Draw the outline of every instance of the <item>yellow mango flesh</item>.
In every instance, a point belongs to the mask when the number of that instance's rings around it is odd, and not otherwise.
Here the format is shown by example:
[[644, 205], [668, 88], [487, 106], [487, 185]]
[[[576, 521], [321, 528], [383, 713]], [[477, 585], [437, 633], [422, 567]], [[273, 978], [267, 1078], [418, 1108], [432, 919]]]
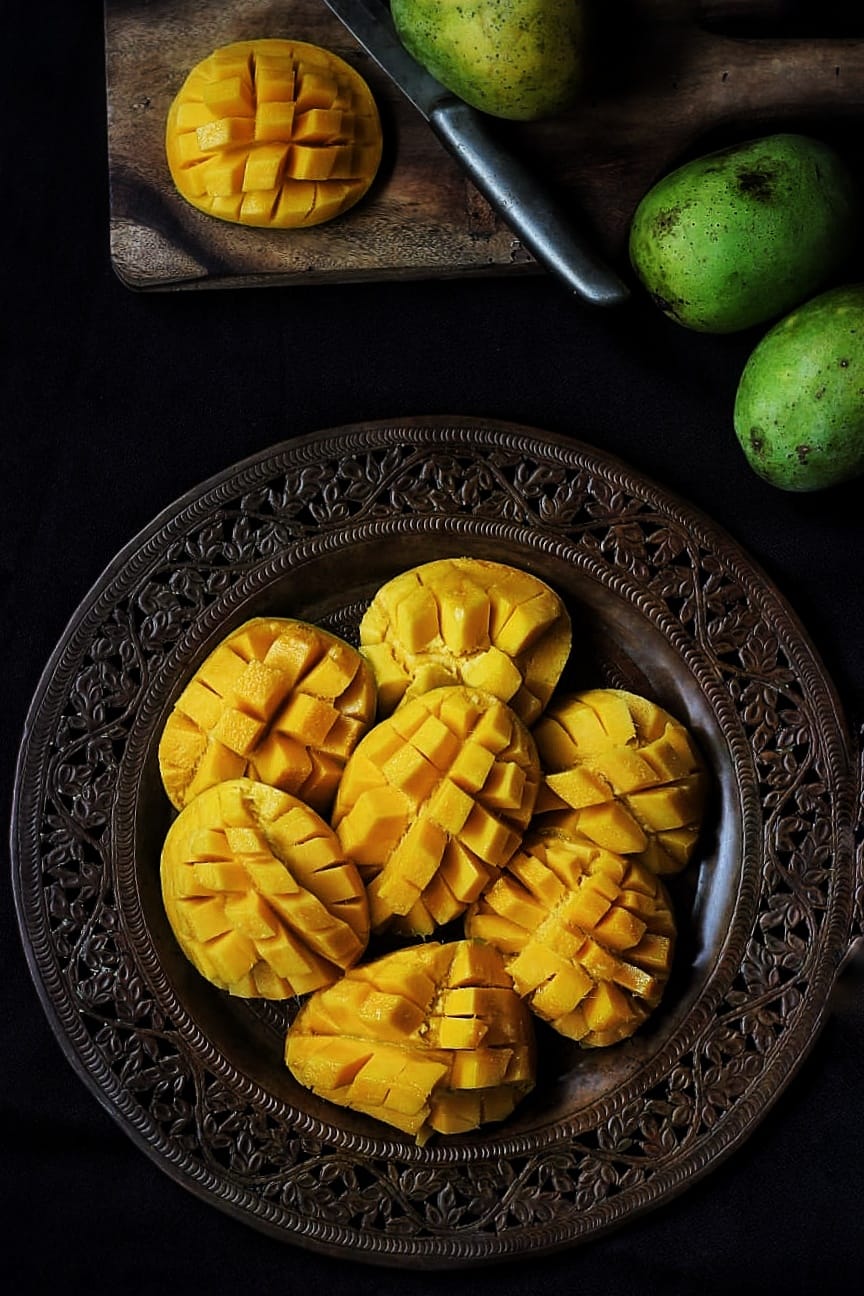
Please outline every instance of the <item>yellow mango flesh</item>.
[[465, 917], [465, 933], [499, 950], [516, 989], [533, 1011], [562, 1035], [578, 1041], [583, 1047], [604, 1047], [631, 1036], [658, 1004], [670, 974], [676, 928], [671, 903], [660, 878], [638, 862], [600, 849], [588, 839], [561, 838], [532, 830], [496, 881], [484, 891]]
[[353, 647], [318, 627], [284, 618], [255, 618], [235, 630], [204, 661], [177, 700], [159, 741], [158, 760], [165, 791], [178, 810], [209, 786], [232, 778], [250, 777], [296, 795], [323, 814], [330, 811], [344, 764], [375, 716], [375, 683], [367, 663]]
[[537, 577], [504, 564], [465, 557], [432, 561], [400, 574], [380, 587], [360, 624], [360, 648], [373, 668], [378, 683], [380, 715], [389, 714], [401, 700], [444, 685], [464, 683], [491, 693], [508, 704], [528, 726], [543, 712], [567, 662], [571, 644], [570, 620], [561, 598]]
[[329, 1101], [373, 1117], [412, 1135], [422, 1145], [435, 1131], [446, 1134], [468, 1132], [489, 1121], [504, 1120], [535, 1084], [535, 1048], [532, 1021], [495, 949], [465, 940], [442, 944], [431, 942], [394, 952], [349, 970], [336, 985], [315, 993], [304, 1003], [286, 1035], [285, 1062], [297, 1082]]
[[592, 840], [603, 849], [634, 856], [658, 875], [679, 873], [689, 861], [700, 830], [705, 795], [705, 770], [687, 729], [654, 702], [623, 690], [596, 689], [555, 698], [533, 731], [544, 772], [543, 786], [537, 805], [537, 823]]
[[238, 996], [280, 999], [305, 994], [334, 981], [365, 952], [369, 934], [368, 905], [363, 884], [353, 863], [347, 860], [331, 827], [307, 805], [291, 795], [251, 780], [240, 779], [214, 785], [188, 804], [172, 823], [164, 842], [161, 860], [161, 885], [166, 914], [179, 945], [198, 971], [215, 985]]
[[366, 194], [377, 172], [383, 148], [379, 114], [368, 86], [355, 69], [331, 51], [303, 42], [275, 39], [236, 42], [218, 49], [191, 70], [168, 112], [165, 142], [170, 174], [180, 194], [195, 207], [219, 219], [252, 226], [291, 228], [317, 225], [348, 210]]
[[346, 763], [331, 818], [345, 854], [355, 861], [367, 883], [373, 929], [392, 928], [412, 935], [429, 935], [439, 926], [460, 916], [516, 850], [532, 816], [540, 775], [537, 752], [529, 732], [511, 709], [489, 694], [453, 684], [405, 701], [395, 712], [372, 728]]
[[[706, 775], [687, 730], [650, 700], [612, 688], [555, 694], [570, 647], [570, 623], [556, 595], [517, 569], [465, 559], [413, 568], [382, 588], [364, 618], [360, 652], [314, 626], [281, 618], [255, 618], [227, 636], [189, 680], [164, 728], [158, 756], [165, 789], [181, 813], [164, 844], [161, 876], [166, 912], [182, 949], [201, 974], [233, 995], [276, 999], [310, 995], [286, 1041], [286, 1060], [299, 1081], [324, 1097], [375, 1116], [425, 1141], [432, 1131], [454, 1133], [507, 1117], [534, 1080], [533, 1040], [514, 1051], [493, 1024], [519, 1008], [587, 1049], [627, 1040], [657, 1006], [668, 979], [675, 940], [675, 919], [659, 876], [686, 865], [699, 832]], [[466, 939], [455, 946], [415, 945], [368, 963], [370, 932], [425, 938], [462, 917]], [[322, 101], [306, 124], [307, 134], [325, 129], [327, 107]], [[242, 95], [242, 79], [223, 95]]]

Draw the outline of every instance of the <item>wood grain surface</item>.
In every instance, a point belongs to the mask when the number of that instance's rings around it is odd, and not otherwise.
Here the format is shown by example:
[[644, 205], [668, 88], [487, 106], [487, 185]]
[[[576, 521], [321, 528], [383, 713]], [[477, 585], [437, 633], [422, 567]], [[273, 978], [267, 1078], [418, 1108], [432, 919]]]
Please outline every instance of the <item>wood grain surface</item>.
[[[319, 0], [105, 0], [105, 28], [111, 260], [121, 281], [137, 290], [445, 277], [536, 271], [531, 257], [466, 179], [417, 113]], [[597, 2], [589, 43], [589, 76], [582, 103], [566, 114], [540, 123], [500, 123], [500, 132], [562, 199], [599, 252], [621, 271], [626, 266], [626, 234], [638, 198], [660, 175], [696, 152], [774, 129], [801, 129], [834, 143], [860, 167], [861, 120], [864, 109], [864, 37], [859, 30], [797, 30], [781, 0], [633, 0], [613, 6]], [[321, 45], [348, 59], [367, 80], [379, 104], [385, 136], [383, 165], [367, 198], [343, 217], [308, 230], [258, 230], [221, 222], [190, 207], [173, 188], [164, 157], [164, 124], [170, 104], [190, 68], [222, 43], [260, 37], [294, 38]]]

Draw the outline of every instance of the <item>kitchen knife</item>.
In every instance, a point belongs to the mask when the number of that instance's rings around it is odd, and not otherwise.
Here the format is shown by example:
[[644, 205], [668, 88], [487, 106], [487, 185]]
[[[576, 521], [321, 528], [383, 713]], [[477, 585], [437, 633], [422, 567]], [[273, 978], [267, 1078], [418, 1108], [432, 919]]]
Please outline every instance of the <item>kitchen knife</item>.
[[620, 278], [591, 251], [575, 226], [573, 218], [560, 207], [539, 181], [496, 137], [484, 116], [454, 95], [430, 75], [403, 47], [387, 7], [378, 0], [325, 0], [330, 9], [423, 116], [475, 185], [539, 263], [559, 278], [572, 291], [595, 306], [614, 306], [626, 300], [630, 292]]

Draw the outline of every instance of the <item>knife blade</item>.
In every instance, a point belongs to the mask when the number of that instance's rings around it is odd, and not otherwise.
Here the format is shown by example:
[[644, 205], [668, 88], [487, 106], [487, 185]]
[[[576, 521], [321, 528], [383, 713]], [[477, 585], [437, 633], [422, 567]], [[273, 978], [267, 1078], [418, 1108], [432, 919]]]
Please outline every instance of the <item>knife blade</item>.
[[622, 279], [596, 254], [577, 227], [574, 218], [555, 199], [533, 172], [501, 142], [486, 117], [453, 94], [427, 72], [406, 50], [397, 33], [388, 8], [378, 0], [324, 0], [334, 14], [426, 120], [442, 143], [463, 167], [474, 184], [539, 264], [557, 277], [571, 291], [596, 307], [621, 305], [631, 294]]

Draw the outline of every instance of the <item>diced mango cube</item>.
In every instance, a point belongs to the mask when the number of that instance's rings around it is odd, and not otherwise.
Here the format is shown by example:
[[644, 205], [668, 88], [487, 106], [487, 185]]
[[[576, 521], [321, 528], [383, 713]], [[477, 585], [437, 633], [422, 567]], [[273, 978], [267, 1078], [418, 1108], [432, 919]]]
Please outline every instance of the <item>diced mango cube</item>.
[[252, 115], [252, 86], [248, 76], [244, 74], [223, 77], [206, 85], [203, 91], [203, 101], [212, 112], [212, 116], [218, 118]]
[[195, 134], [198, 148], [202, 154], [211, 153], [241, 144], [251, 143], [254, 136], [254, 120], [248, 117], [228, 116], [208, 122], [197, 128]]
[[470, 580], [458, 579], [445, 579], [438, 591], [438, 601], [440, 609], [440, 627], [443, 640], [450, 650], [457, 655], [476, 652], [489, 646], [489, 624], [490, 608], [488, 596], [482, 588]]
[[[207, 150], [202, 148], [199, 142], [198, 129], [194, 129], [178, 134], [175, 144], [176, 156], [175, 164], [179, 172], [183, 177], [184, 186], [187, 186], [187, 175], [198, 175], [200, 164], [210, 156]], [[196, 196], [199, 187], [196, 183]]]
[[210, 213], [222, 219], [235, 222], [239, 222], [243, 197], [242, 190], [228, 195], [210, 195]]
[[310, 1088], [327, 1090], [338, 1089], [351, 1084], [373, 1054], [373, 1046], [367, 1041], [329, 1036], [316, 1041], [318, 1047], [308, 1048], [304, 1062]]
[[428, 804], [428, 814], [432, 821], [454, 836], [461, 832], [474, 806], [473, 798], [449, 778], [444, 778], [431, 794]]
[[555, 975], [536, 988], [531, 1001], [533, 1010], [546, 1020], [553, 1021], [565, 1016], [581, 1004], [595, 984], [589, 975], [576, 963], [570, 963], [557, 970]]
[[211, 896], [206, 898], [193, 899], [182, 907], [182, 919], [192, 941], [196, 943], [205, 943], [220, 935], [231, 930], [233, 925], [226, 916], [224, 906], [217, 898]]
[[671, 952], [671, 942], [668, 936], [646, 932], [635, 949], [631, 950], [629, 957], [634, 960], [638, 961], [639, 965], [662, 975], [668, 968]]
[[452, 895], [460, 904], [454, 916], [466, 905], [473, 903], [488, 882], [492, 873], [489, 867], [459, 839], [449, 841], [443, 853], [440, 874]]
[[[503, 1118], [500, 1109], [496, 1109], [494, 1114], [487, 1114], [488, 1106], [484, 1101], [484, 1095], [468, 1091], [444, 1092], [434, 1098], [434, 1104], [429, 1116], [430, 1125], [436, 1132], [447, 1135], [469, 1132], [485, 1122]], [[512, 1101], [505, 1100], [503, 1114], [508, 1114], [512, 1109]]]
[[646, 929], [645, 922], [619, 905], [611, 909], [596, 926], [594, 932], [597, 939], [613, 950], [622, 951], [637, 945]]
[[551, 909], [565, 895], [565, 889], [560, 879], [541, 857], [541, 851], [532, 852], [518, 851], [508, 863], [508, 874], [515, 878], [537, 899]]
[[271, 214], [271, 228], [293, 228], [320, 223], [315, 213], [319, 185], [311, 180], [304, 181], [296, 180], [289, 185], [283, 183], [275, 208]]
[[206, 731], [212, 731], [218, 721], [222, 708], [222, 702], [220, 696], [207, 687], [198, 678], [193, 678], [182, 692], [175, 705], [178, 711], [192, 720], [199, 729]]
[[386, 784], [368, 789], [362, 793], [349, 811], [338, 820], [337, 833], [344, 852], [359, 865], [381, 868], [406, 831], [409, 823], [409, 805], [402, 791]]
[[257, 960], [257, 953], [251, 940], [240, 932], [231, 930], [203, 943], [204, 954], [215, 975], [226, 987], [239, 980], [245, 973], [249, 971]]
[[609, 910], [611, 901], [598, 890], [583, 885], [569, 895], [563, 907], [562, 916], [567, 925], [579, 928], [590, 932]]
[[332, 645], [327, 653], [304, 675], [301, 686], [302, 690], [323, 698], [336, 699], [340, 697], [356, 677], [360, 666], [356, 653], [346, 645]]
[[391, 863], [397, 856], [409, 860], [412, 876], [420, 882], [421, 887], [425, 884], [441, 864], [442, 857], [448, 843], [448, 835], [442, 828], [427, 816], [422, 816], [412, 822], [405, 836], [391, 857]]
[[476, 939], [486, 941], [505, 955], [516, 953], [522, 949], [531, 935], [526, 928], [507, 918], [502, 917], [498, 914], [484, 911], [472, 915], [470, 927], [470, 931]]
[[295, 143], [318, 144], [331, 142], [341, 133], [343, 115], [341, 109], [329, 108], [312, 108], [295, 116], [292, 137]]
[[175, 122], [177, 130], [182, 133], [192, 132], [200, 126], [213, 119], [214, 115], [205, 102], [189, 100], [178, 105]]
[[396, 933], [411, 936], [427, 937], [432, 935], [437, 927], [443, 926], [461, 916], [465, 908], [465, 902], [456, 898], [445, 879], [445, 865], [442, 861], [442, 866], [423, 889], [422, 895], [403, 918], [394, 917], [392, 924], [388, 922], [386, 914], [382, 914], [382, 922]]
[[578, 822], [579, 830], [592, 840], [607, 850], [623, 854], [635, 853], [644, 849], [647, 844], [647, 837], [637, 821], [622, 803], [611, 801], [603, 805], [585, 807], [579, 811]]
[[259, 53], [255, 56], [255, 89], [258, 108], [271, 104], [289, 107], [293, 114], [295, 86], [295, 67], [293, 59], [287, 55], [280, 57]]
[[254, 140], [261, 143], [268, 142], [283, 143], [291, 138], [295, 113], [294, 104], [290, 102], [266, 101], [262, 102], [259, 98], [255, 116]]
[[248, 891], [241, 895], [227, 898], [224, 904], [224, 912], [232, 927], [254, 940], [264, 939], [274, 936], [279, 928], [277, 919], [271, 908], [261, 895], [255, 891]]
[[195, 863], [193, 867], [194, 876], [199, 886], [213, 893], [243, 891], [248, 885], [248, 875], [243, 864], [233, 860], [204, 861]]
[[503, 866], [519, 845], [519, 834], [500, 818], [488, 811], [478, 802], [474, 806], [460, 834], [460, 841], [482, 860], [496, 868]]
[[225, 831], [218, 828], [205, 828], [190, 830], [188, 855], [191, 862], [198, 861], [229, 861], [232, 857], [232, 850], [229, 844]]
[[300, 691], [295, 690], [274, 721], [275, 727], [282, 732], [301, 738], [312, 746], [319, 746], [326, 738], [338, 715], [338, 709], [328, 700]]
[[218, 721], [212, 731], [212, 737], [237, 755], [247, 756], [253, 751], [265, 732], [266, 726], [264, 722], [235, 707], [228, 707], [223, 709]]
[[[508, 707], [496, 702], [490, 705], [479, 717], [471, 732], [472, 740], [497, 755], [503, 753], [512, 743], [514, 736], [513, 713]], [[517, 741], [522, 735], [522, 731], [516, 730]]]
[[567, 962], [541, 941], [532, 938], [520, 951], [517, 957], [509, 961], [508, 968], [518, 992], [524, 996], [535, 990], [568, 967]]
[[297, 110], [303, 112], [316, 108], [330, 108], [339, 94], [337, 78], [327, 69], [315, 68], [307, 64], [301, 67], [299, 88], [296, 96]]
[[[439, 771], [447, 771], [457, 756], [460, 748], [460, 742], [456, 735], [435, 715], [427, 714], [425, 720], [410, 736], [411, 745], [424, 755]], [[394, 727], [398, 727], [399, 716], [394, 718]]]
[[485, 1048], [481, 1046], [473, 1050], [454, 1052], [450, 1076], [451, 1085], [458, 1089], [488, 1089], [501, 1084], [504, 1080], [511, 1057], [510, 1049], [503, 1048]]
[[534, 643], [557, 619], [560, 614], [560, 601], [549, 589], [542, 589], [528, 599], [518, 604], [495, 633], [494, 642], [501, 651], [512, 657], [518, 656]]
[[629, 1014], [628, 1004], [620, 989], [610, 982], [600, 981], [581, 1004], [590, 1031], [603, 1032], [617, 1026], [622, 1020], [626, 1020]]
[[632, 793], [627, 799], [627, 805], [642, 822], [648, 825], [656, 832], [680, 828], [691, 821], [693, 814], [693, 797], [687, 784], [668, 784], [661, 786]]
[[580, 765], [576, 765], [556, 773], [550, 773], [545, 776], [545, 785], [567, 804], [576, 809], [608, 802], [610, 798], [610, 786], [603, 777]]
[[526, 773], [524, 769], [512, 762], [506, 763], [499, 762], [493, 765], [481, 789], [480, 796], [483, 805], [489, 809], [506, 810], [518, 813], [524, 803], [525, 795]]
[[229, 640], [219, 645], [198, 668], [195, 677], [215, 693], [226, 698], [232, 698], [234, 684], [240, 677], [245, 669], [246, 660], [232, 649]]
[[207, 67], [208, 79], [218, 80], [236, 75], [243, 76], [248, 76], [250, 72], [250, 58], [251, 50], [245, 44], [235, 43], [215, 50], [202, 66]]
[[282, 177], [288, 155], [289, 147], [286, 143], [262, 143], [248, 154], [242, 180], [242, 188], [245, 193], [256, 191], [274, 191], [281, 185]]
[[389, 784], [401, 790], [412, 805], [416, 808], [429, 797], [440, 780], [440, 771], [418, 751], [411, 745], [406, 743], [384, 762], [381, 768]]
[[544, 767], [547, 772], [556, 772], [572, 768], [578, 760], [579, 750], [577, 745], [555, 715], [547, 714], [542, 717], [533, 730], [536, 739], [541, 748]]
[[260, 781], [296, 794], [300, 792], [312, 769], [311, 755], [304, 742], [274, 730], [258, 745], [252, 756], [252, 767], [256, 776]]
[[[508, 876], [504, 875], [492, 884], [483, 896], [484, 907], [512, 923], [531, 931], [540, 925], [546, 917], [544, 906], [536, 901], [527, 891]], [[473, 925], [469, 924], [468, 935], [473, 934]]]
[[488, 776], [495, 763], [495, 755], [487, 748], [469, 739], [460, 749], [448, 772], [449, 778], [467, 793], [476, 793], [483, 787]]
[[461, 675], [465, 683], [477, 688], [482, 688], [505, 701], [510, 701], [518, 691], [522, 683], [522, 677], [517, 667], [508, 655], [493, 645], [483, 652], [467, 659], [462, 667]]

